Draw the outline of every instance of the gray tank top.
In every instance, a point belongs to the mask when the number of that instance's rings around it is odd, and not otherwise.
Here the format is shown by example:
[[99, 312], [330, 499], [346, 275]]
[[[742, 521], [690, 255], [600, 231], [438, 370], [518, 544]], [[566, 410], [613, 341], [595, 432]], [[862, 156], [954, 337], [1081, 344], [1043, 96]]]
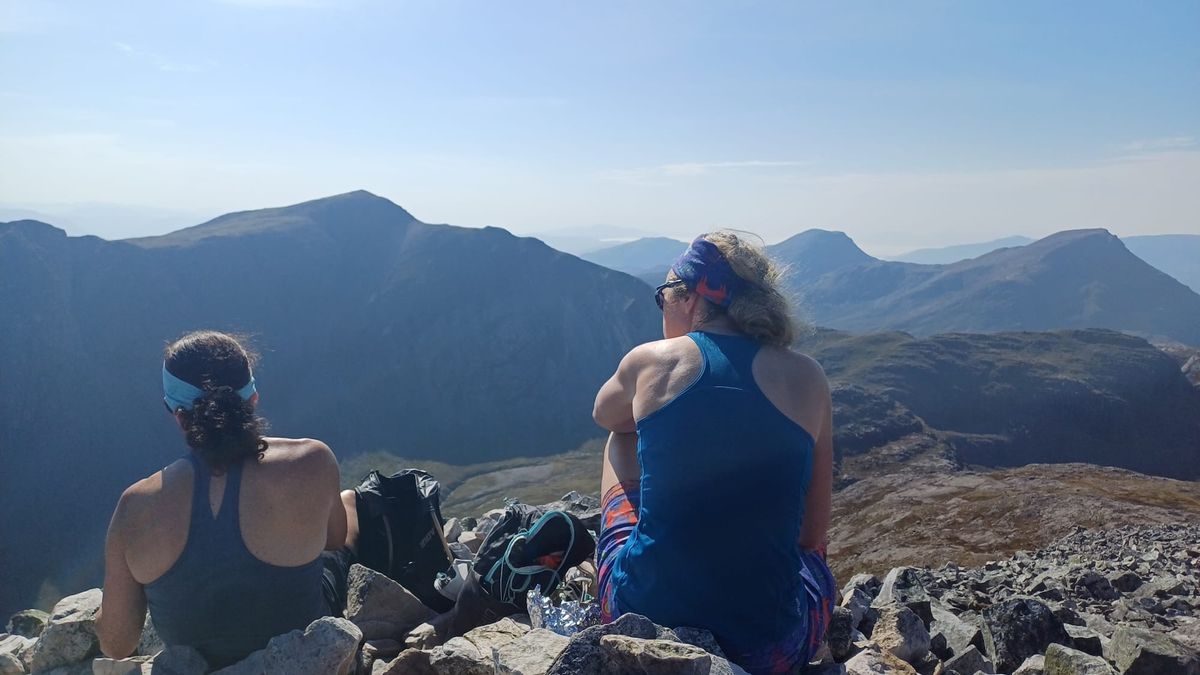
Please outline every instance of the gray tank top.
[[156, 630], [166, 645], [187, 645], [196, 648], [214, 669], [229, 665], [266, 646], [271, 637], [305, 627], [328, 612], [321, 588], [322, 564], [320, 556], [308, 563], [293, 567], [274, 566], [255, 557], [245, 546], [239, 524], [239, 494], [243, 467], [240, 463], [229, 469], [219, 512], [214, 518], [208, 500], [211, 470], [192, 454], [187, 455], [195, 474], [188, 538], [181, 556], [166, 573], [145, 587], [150, 614]]

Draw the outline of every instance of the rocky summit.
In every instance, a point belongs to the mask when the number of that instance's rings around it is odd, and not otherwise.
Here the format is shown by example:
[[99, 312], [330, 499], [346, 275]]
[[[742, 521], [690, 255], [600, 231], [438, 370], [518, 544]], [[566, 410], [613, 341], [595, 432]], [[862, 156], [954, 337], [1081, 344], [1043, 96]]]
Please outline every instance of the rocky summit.
[[[937, 567], [901, 566], [880, 577], [860, 572], [844, 580], [823, 647], [803, 672], [825, 675], [1200, 675], [1200, 525], [1156, 524], [1101, 530], [1078, 529], [1046, 546], [968, 568], [951, 562]], [[349, 579], [350, 604], [344, 618], [325, 618], [276, 638], [243, 661], [218, 671], [221, 675], [361, 673], [376, 675], [489, 675], [500, 673], [548, 675], [646, 673], [738, 674], [745, 671], [726, 659], [713, 635], [702, 628], [661, 626], [638, 614], [625, 615], [610, 625], [593, 625], [570, 635], [558, 635], [524, 614], [509, 616], [445, 640], [430, 622], [432, 615], [412, 594], [383, 575], [355, 565]], [[63, 599], [49, 615], [27, 610], [13, 616], [0, 638], [0, 675], [31, 673], [129, 675], [143, 673], [197, 675], [210, 671], [200, 654], [187, 647], [164, 647], [148, 621], [136, 656], [117, 660], [99, 657], [94, 625], [102, 592], [96, 589]], [[453, 549], [460, 554], [492, 527], [498, 514], [494, 510], [478, 518], [459, 518]], [[595, 500], [573, 494], [563, 499], [591, 525], [595, 524]], [[585, 562], [566, 576], [594, 585], [594, 566]]]

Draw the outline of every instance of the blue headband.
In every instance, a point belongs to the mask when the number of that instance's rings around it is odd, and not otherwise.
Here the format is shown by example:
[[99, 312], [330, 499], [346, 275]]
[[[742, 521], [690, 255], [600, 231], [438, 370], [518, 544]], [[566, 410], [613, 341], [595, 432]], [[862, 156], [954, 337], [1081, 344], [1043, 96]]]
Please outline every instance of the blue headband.
[[[162, 370], [164, 401], [173, 412], [181, 409], [190, 411], [193, 407], [195, 401], [203, 396], [205, 391], [175, 376], [168, 371], [164, 362]], [[256, 394], [255, 380], [252, 373], [249, 382], [236, 392], [243, 401], [248, 400]]]
[[717, 245], [699, 236], [675, 262], [672, 269], [688, 288], [716, 304], [727, 307], [731, 304], [736, 293], [741, 289], [743, 281], [732, 269]]

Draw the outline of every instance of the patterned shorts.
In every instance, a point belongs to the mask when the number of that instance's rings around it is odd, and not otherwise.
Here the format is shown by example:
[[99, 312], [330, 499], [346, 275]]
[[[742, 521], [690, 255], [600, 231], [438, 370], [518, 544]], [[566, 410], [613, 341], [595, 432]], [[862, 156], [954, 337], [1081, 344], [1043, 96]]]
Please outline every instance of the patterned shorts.
[[[816, 551], [801, 551], [801, 586], [804, 597], [797, 597], [796, 602], [806, 608], [807, 620], [787, 637], [750, 652], [726, 654], [729, 658], [750, 673], [791, 673], [800, 670], [820, 648], [830, 621], [837, 592], [835, 580], [825, 561], [824, 549]], [[607, 624], [623, 613], [617, 605], [614, 586], [611, 582], [612, 567], [619, 551], [630, 537], [637, 524], [640, 498], [640, 485], [636, 480], [615, 484], [602, 498], [601, 530], [597, 547], [598, 597], [601, 607], [601, 620]]]

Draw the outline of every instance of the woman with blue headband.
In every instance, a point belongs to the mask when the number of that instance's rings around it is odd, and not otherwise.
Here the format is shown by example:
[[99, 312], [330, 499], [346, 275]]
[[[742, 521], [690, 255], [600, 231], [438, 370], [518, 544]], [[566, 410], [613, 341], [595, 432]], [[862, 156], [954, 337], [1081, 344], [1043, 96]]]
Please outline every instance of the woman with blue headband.
[[679, 258], [654, 296], [663, 313], [663, 340], [640, 345], [623, 358], [615, 374], [598, 392], [593, 417], [612, 433], [605, 454], [602, 479], [603, 513], [598, 553], [600, 610], [605, 621], [627, 612], [642, 614], [662, 625], [710, 629], [728, 658], [752, 673], [791, 672], [807, 663], [819, 646], [833, 610], [834, 580], [823, 558], [832, 491], [832, 418], [829, 385], [818, 363], [789, 349], [795, 331], [786, 299], [779, 289], [779, 271], [758, 247], [727, 231], [698, 237]]
[[322, 588], [322, 551], [341, 548], [346, 538], [346, 515], [339, 494], [339, 473], [335, 457], [326, 445], [313, 439], [264, 438], [264, 421], [255, 413], [258, 397], [250, 355], [232, 336], [208, 330], [187, 335], [167, 347], [162, 372], [164, 403], [183, 433], [189, 451], [182, 458], [128, 488], [120, 498], [108, 532], [102, 608], [96, 627], [103, 653], [115, 658], [129, 657], [138, 644], [147, 607], [158, 634], [166, 644], [194, 646], [214, 669], [230, 664], [265, 646], [270, 638], [305, 626], [331, 611]]

